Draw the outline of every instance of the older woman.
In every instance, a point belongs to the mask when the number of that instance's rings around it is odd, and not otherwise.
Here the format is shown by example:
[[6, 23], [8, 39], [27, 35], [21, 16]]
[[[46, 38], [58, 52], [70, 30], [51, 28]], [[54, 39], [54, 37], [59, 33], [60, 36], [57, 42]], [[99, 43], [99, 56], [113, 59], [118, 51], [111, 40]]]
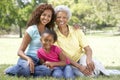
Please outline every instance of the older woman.
[[71, 59], [71, 63], [75, 66], [73, 69], [76, 76], [84, 76], [82, 75], [91, 76], [95, 76], [99, 74], [101, 70], [102, 73], [103, 71], [103, 74], [110, 75], [108, 74], [107, 74], [103, 66], [101, 64], [101, 69], [97, 68], [97, 66], [101, 63], [96, 62], [92, 60], [92, 51], [90, 47], [86, 38], [86, 37], [83, 32], [79, 29], [76, 30], [72, 28], [72, 27], [68, 25], [68, 22], [71, 16], [71, 14], [70, 10], [67, 6], [62, 5], [55, 7], [56, 21], [57, 26], [56, 31], [56, 32], [58, 36], [58, 41], [55, 43], [62, 48], [66, 56], [70, 58]]

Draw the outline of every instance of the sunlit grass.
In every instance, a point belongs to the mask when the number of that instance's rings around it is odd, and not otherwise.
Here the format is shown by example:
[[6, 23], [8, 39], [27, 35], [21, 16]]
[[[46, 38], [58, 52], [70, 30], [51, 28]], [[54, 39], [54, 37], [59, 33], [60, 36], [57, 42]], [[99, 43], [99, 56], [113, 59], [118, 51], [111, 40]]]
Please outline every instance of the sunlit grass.
[[[98, 60], [104, 64], [105, 66], [106, 67], [110, 69], [119, 69], [120, 71], [120, 61], [119, 56], [120, 58], [120, 53], [119, 48], [120, 50], [120, 45], [119, 40], [120, 42], [120, 36], [99, 36], [95, 35], [95, 36], [94, 36], [91, 35], [87, 36], [91, 47], [93, 51], [93, 58], [97, 59]], [[21, 78], [16, 77], [12, 77], [4, 75], [3, 73], [4, 69], [5, 69], [9, 66], [15, 64], [16, 64], [18, 58], [17, 53], [17, 51], [19, 47], [22, 40], [21, 38], [0, 38], [0, 80], [59, 80], [54, 78], [49, 77], [39, 78], [31, 78], [33, 77], [28, 78], [20, 77]], [[91, 78], [87, 77], [77, 78], [74, 80], [119, 80], [120, 76], [112, 76], [108, 77], [102, 76], [97, 77], [99, 78]]]

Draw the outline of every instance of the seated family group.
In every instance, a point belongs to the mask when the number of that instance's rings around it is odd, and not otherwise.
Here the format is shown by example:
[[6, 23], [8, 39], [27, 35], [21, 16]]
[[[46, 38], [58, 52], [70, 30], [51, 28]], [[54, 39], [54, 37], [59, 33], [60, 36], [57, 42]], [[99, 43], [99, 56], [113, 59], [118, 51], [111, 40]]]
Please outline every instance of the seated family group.
[[[105, 75], [109, 76], [109, 75], [102, 64], [101, 63], [97, 61], [92, 59], [92, 51], [84, 34], [81, 29], [75, 29], [75, 28], [68, 25], [68, 22], [71, 16], [71, 14], [70, 10], [67, 6], [63, 5], [56, 6], [54, 9], [50, 4], [42, 3], [44, 4], [41, 4], [33, 11], [31, 16], [30, 19], [27, 24], [27, 28], [25, 33], [21, 44], [18, 51], [18, 56], [20, 57], [18, 60], [17, 64], [16, 64], [13, 66], [9, 67], [5, 70], [5, 74], [15, 76], [22, 76], [27, 77], [31, 76], [36, 77], [51, 76], [57, 78], [66, 78], [66, 79], [70, 78], [74, 79], [77, 76], [90, 76], [94, 77], [99, 75], [101, 73]], [[56, 27], [55, 25], [56, 23]]]

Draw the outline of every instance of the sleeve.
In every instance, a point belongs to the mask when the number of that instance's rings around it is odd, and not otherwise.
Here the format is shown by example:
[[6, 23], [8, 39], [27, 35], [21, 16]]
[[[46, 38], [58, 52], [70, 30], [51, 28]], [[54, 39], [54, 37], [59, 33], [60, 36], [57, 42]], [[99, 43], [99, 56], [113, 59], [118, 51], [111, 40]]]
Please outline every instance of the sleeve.
[[61, 48], [60, 48], [57, 46], [55, 46], [55, 51], [58, 55], [62, 52]]
[[32, 39], [32, 37], [34, 32], [34, 30], [33, 26], [29, 26], [31, 27], [28, 27], [26, 31], [29, 35]]
[[59, 46], [57, 42], [57, 40], [54, 44], [54, 45]]
[[82, 31], [83, 30], [77, 30], [77, 34], [79, 41], [81, 47], [83, 48], [87, 46], [88, 46], [88, 41], [86, 37]]

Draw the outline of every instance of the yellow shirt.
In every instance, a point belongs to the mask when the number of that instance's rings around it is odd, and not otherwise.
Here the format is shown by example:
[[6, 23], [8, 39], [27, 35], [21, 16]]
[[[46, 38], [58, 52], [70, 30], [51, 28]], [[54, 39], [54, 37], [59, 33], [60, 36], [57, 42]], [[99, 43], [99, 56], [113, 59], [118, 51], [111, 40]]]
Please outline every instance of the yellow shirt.
[[76, 30], [71, 27], [67, 27], [69, 28], [69, 33], [67, 37], [62, 34], [57, 27], [56, 31], [58, 38], [57, 42], [55, 44], [62, 48], [62, 49], [68, 57], [77, 62], [80, 58], [82, 56], [83, 50], [84, 47], [88, 46], [88, 43], [86, 38], [84, 34], [80, 29]]

